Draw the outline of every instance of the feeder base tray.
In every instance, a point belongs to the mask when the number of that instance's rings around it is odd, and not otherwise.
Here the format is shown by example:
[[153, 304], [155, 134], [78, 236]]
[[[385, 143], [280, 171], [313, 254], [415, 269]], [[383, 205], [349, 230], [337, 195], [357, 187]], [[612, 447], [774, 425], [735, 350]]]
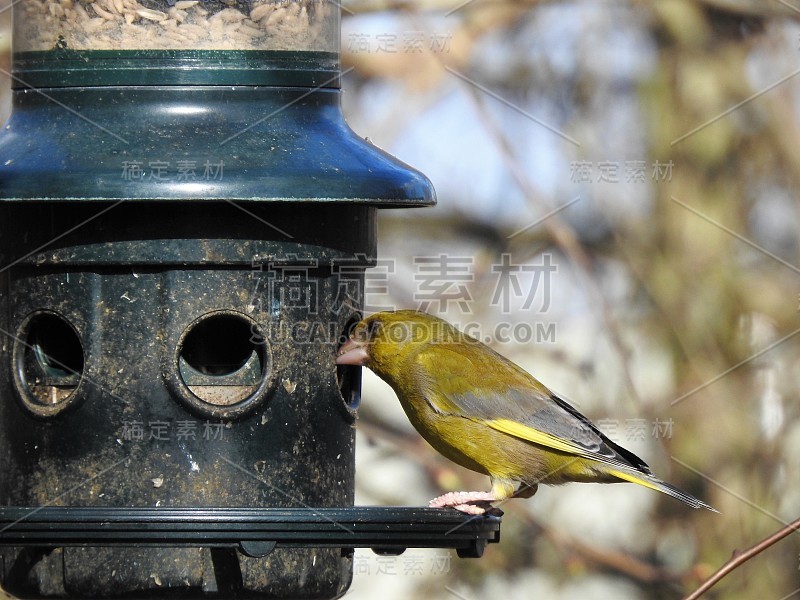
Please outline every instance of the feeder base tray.
[[453, 548], [460, 557], [481, 557], [487, 543], [499, 542], [501, 520], [499, 515], [468, 516], [451, 509], [397, 507], [306, 508], [150, 508], [47, 507], [0, 507], [0, 546], [62, 547], [67, 546], [236, 547], [247, 556], [264, 557], [277, 547], [318, 547], [369, 548], [380, 554], [400, 554], [408, 548]]

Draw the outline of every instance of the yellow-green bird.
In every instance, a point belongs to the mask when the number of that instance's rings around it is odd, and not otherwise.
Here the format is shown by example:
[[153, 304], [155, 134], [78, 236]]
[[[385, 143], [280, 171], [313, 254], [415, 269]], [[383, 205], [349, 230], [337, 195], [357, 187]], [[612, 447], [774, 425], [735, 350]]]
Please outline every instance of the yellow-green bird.
[[491, 492], [453, 492], [432, 500], [429, 505], [439, 507], [451, 506], [468, 514], [482, 514], [490, 504], [512, 497], [531, 497], [539, 484], [560, 484], [568, 482], [631, 482], [668, 494], [695, 508], [715, 509], [698, 499], [655, 477], [645, 462], [603, 435], [594, 424], [525, 371], [484, 344], [436, 317], [415, 310], [376, 313], [359, 322], [339, 351], [336, 364], [366, 365], [393, 388], [410, 420], [420, 434], [445, 457], [471, 470], [490, 475], [492, 486]]

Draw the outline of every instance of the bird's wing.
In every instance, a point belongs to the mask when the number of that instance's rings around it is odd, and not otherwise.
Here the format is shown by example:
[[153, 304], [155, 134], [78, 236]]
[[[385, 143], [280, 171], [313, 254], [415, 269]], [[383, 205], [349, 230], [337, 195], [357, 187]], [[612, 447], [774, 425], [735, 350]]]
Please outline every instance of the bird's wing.
[[453, 414], [480, 421], [496, 430], [554, 450], [617, 466], [628, 466], [647, 474], [651, 473], [647, 464], [635, 455], [611, 441], [592, 423], [572, 406], [555, 395], [527, 373], [500, 355], [492, 351], [488, 358], [459, 348], [451, 349], [441, 344], [428, 351], [420, 353], [416, 360], [426, 371], [436, 376], [429, 378], [429, 388], [426, 397], [434, 410], [442, 413]]

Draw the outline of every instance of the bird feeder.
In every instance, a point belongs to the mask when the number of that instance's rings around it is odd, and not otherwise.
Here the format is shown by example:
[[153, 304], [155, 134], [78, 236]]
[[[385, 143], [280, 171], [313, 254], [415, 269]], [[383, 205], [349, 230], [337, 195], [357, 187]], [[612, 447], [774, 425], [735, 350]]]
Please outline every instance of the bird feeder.
[[498, 518], [469, 519], [451, 510], [354, 506], [354, 421], [360, 393], [360, 370], [333, 364], [340, 338], [361, 315], [364, 270], [375, 263], [377, 209], [433, 205], [434, 193], [427, 178], [358, 137], [346, 126], [340, 110], [339, 5], [329, 1], [172, 0], [20, 0], [14, 5], [13, 112], [0, 137], [0, 506], [0, 586], [20, 597], [339, 597], [351, 581], [353, 547], [396, 553], [410, 546], [455, 548], [463, 555], [477, 555], [500, 534]]

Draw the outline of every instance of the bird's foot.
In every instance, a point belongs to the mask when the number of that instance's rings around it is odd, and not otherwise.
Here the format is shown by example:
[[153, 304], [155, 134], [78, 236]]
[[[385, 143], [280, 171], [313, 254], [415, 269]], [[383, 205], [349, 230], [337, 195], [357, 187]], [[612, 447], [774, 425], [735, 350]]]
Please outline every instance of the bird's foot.
[[490, 503], [498, 500], [492, 492], [451, 492], [433, 499], [429, 502], [429, 506], [436, 508], [451, 507], [466, 514], [473, 515], [482, 515], [492, 508]]

